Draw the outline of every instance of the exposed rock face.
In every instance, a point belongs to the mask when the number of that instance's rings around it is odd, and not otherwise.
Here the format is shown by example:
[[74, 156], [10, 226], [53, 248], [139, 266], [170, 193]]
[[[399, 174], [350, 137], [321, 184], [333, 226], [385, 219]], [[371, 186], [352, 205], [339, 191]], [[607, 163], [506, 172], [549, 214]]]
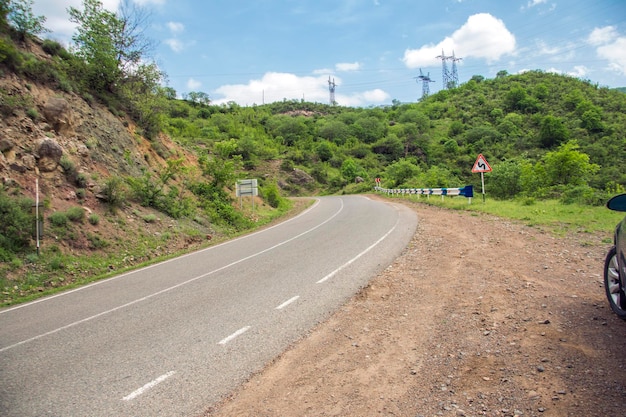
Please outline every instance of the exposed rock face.
[[14, 147], [14, 143], [8, 138], [4, 137], [0, 137], [0, 152], [5, 152], [10, 150]]
[[314, 182], [314, 180], [309, 174], [302, 170], [296, 168], [292, 172], [290, 176], [290, 182], [295, 183], [293, 184], [304, 185], [309, 184]]
[[72, 132], [73, 126], [73, 121], [71, 109], [69, 103], [63, 98], [52, 97], [47, 101], [43, 111], [44, 116], [50, 125], [52, 126], [56, 133], [66, 135]]
[[38, 158], [37, 166], [41, 172], [51, 172], [56, 169], [63, 154], [63, 149], [54, 139], [46, 138], [38, 142], [36, 152]]

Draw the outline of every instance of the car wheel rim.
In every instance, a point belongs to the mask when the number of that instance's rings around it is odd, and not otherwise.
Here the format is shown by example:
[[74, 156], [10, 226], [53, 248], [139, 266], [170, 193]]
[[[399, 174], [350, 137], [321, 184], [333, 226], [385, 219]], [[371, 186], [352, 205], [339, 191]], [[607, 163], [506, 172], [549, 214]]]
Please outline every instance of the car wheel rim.
[[619, 308], [621, 311], [621, 304], [620, 279], [618, 266], [617, 261], [617, 256], [615, 255], [610, 258], [607, 273], [607, 281], [610, 297], [611, 295], [611, 300], [615, 307]]

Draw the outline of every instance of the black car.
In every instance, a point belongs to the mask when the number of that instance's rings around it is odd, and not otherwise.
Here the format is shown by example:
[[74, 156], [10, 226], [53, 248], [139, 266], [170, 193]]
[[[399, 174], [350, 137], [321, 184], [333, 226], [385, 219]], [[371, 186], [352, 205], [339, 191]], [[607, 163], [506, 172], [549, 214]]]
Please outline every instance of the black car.
[[[614, 245], [609, 251], [606, 257], [604, 271], [604, 283], [606, 294], [612, 310], [621, 318], [626, 320], [626, 220], [626, 216], [616, 227], [614, 237]], [[626, 212], [626, 194], [621, 194], [614, 197], [607, 202], [607, 207], [612, 210]]]

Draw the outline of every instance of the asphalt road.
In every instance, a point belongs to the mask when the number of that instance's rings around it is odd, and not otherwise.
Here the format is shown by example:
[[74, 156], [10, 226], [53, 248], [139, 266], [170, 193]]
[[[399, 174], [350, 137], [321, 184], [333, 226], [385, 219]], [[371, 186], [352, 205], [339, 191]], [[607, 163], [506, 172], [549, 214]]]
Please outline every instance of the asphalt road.
[[326, 318], [376, 274], [389, 265], [408, 243], [416, 228], [416, 214], [403, 206], [374, 201], [362, 196], [322, 197], [304, 213], [278, 225], [201, 251], [46, 298], [0, 311], [0, 416], [197, 416], [276, 356], [315, 325]]

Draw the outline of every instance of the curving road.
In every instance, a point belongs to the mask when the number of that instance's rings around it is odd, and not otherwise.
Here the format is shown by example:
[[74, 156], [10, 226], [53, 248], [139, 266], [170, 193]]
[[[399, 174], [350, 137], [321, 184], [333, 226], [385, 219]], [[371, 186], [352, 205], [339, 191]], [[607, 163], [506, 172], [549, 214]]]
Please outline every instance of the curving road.
[[376, 274], [389, 265], [408, 243], [417, 225], [416, 214], [406, 207], [372, 200], [362, 196], [320, 197], [311, 208], [298, 216], [273, 227], [191, 254], [40, 300], [0, 311], [0, 416], [196, 416], [230, 391], [335, 310]]

